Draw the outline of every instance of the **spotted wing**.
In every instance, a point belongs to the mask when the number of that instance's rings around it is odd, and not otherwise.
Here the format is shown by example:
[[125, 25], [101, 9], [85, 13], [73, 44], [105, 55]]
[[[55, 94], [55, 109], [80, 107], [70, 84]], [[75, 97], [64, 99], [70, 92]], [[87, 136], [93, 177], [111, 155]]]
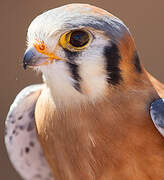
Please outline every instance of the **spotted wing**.
[[155, 100], [151, 105], [150, 110], [150, 114], [153, 121], [155, 125], [158, 130], [162, 135], [163, 137], [164, 135], [164, 99], [160, 98], [162, 99]]
[[13, 104], [11, 105], [6, 121], [5, 142], [9, 157], [11, 161], [15, 168], [19, 173], [25, 180], [53, 180], [49, 167], [43, 155], [41, 147], [37, 138], [36, 128], [34, 119], [34, 115], [35, 105], [42, 89], [44, 85], [32, 85], [22, 90], [15, 99]]

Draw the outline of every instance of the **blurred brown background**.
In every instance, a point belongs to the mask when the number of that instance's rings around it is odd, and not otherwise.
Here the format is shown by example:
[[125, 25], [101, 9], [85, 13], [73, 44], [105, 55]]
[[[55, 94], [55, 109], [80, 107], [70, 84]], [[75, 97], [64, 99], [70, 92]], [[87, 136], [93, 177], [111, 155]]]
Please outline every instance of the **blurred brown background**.
[[4, 121], [10, 105], [18, 92], [27, 85], [40, 82], [40, 78], [35, 74], [29, 70], [25, 72], [22, 67], [21, 62], [25, 48], [26, 34], [27, 29], [32, 19], [43, 11], [63, 5], [75, 2], [88, 3], [101, 7], [109, 11], [123, 20], [130, 29], [135, 39], [142, 63], [144, 64], [147, 70], [163, 82], [164, 82], [164, 73], [163, 69], [164, 63], [164, 59], [163, 55], [164, 49], [164, 1], [162, 0], [154, 1], [156, 0], [100, 0], [83, 0], [79, 1], [63, 0], [26, 0], [1, 0], [0, 12], [1, 14], [0, 37], [0, 75], [1, 79], [0, 88], [0, 160], [0, 180], [19, 180], [21, 179], [11, 165], [8, 159], [4, 145], [3, 139]]

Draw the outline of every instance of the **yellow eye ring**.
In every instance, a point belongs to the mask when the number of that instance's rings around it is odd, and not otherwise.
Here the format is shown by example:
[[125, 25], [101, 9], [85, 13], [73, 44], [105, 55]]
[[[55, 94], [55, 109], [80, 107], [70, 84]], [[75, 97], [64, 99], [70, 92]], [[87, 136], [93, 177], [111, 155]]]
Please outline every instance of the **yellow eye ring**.
[[87, 47], [89, 43], [91, 40], [91, 34], [88, 32], [82, 29], [77, 29], [79, 30], [73, 30], [69, 32], [64, 33], [61, 37], [59, 42], [62, 47], [71, 51], [79, 51]]

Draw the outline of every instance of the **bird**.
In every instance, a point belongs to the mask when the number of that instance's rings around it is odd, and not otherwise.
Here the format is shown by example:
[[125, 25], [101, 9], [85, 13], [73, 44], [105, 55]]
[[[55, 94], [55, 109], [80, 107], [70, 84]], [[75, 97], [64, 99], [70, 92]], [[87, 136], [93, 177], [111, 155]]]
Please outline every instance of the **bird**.
[[14, 166], [21, 176], [26, 180], [125, 180], [135, 180], [164, 179], [164, 173], [163, 169], [164, 165], [164, 101], [164, 85], [147, 72], [140, 60], [138, 52], [133, 38], [128, 28], [120, 19], [103, 9], [87, 4], [73, 3], [49, 10], [36, 17], [29, 26], [27, 33], [27, 49], [24, 54], [23, 63], [24, 69], [29, 68], [42, 74], [43, 83], [41, 84], [28, 86], [19, 93], [11, 106], [6, 120], [5, 141], [9, 157]]

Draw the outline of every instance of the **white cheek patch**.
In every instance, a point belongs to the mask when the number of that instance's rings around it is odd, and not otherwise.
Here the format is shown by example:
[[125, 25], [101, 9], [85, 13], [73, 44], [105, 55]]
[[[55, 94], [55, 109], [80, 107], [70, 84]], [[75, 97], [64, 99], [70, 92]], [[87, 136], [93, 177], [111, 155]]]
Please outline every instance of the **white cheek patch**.
[[101, 60], [96, 59], [95, 61], [91, 60], [87, 61], [87, 60], [83, 63], [81, 64], [80, 69], [80, 75], [82, 79], [81, 85], [82, 91], [83, 91], [93, 100], [103, 97], [105, 95], [105, 91], [107, 87], [106, 74], [103, 61]]
[[61, 62], [57, 61], [59, 62], [53, 62], [55, 63], [46, 66], [40, 67], [40, 70], [43, 72], [44, 76], [44, 80], [50, 89], [51, 91], [51, 93], [55, 101], [56, 105], [62, 106], [64, 103], [65, 105], [80, 104], [78, 103], [85, 100], [85, 96], [74, 88], [73, 84], [75, 80], [72, 78], [68, 67], [66, 63], [65, 62]]
[[79, 71], [80, 76], [82, 79], [81, 85], [82, 91], [84, 91], [92, 100], [96, 100], [98, 98], [102, 98], [105, 94], [107, 86], [108, 86], [106, 78], [107, 78], [107, 74], [105, 68], [105, 59], [103, 55], [104, 48], [106, 45], [110, 45], [110, 42], [104, 34], [99, 33], [95, 33], [96, 35], [95, 39], [93, 41], [88, 49], [84, 52], [80, 58], [81, 59], [80, 64], [80, 69], [79, 67], [80, 73]]
[[62, 92], [66, 89], [69, 91], [70, 89], [70, 84], [71, 86], [70, 80], [70, 76], [67, 68], [65, 64], [66, 63], [60, 62], [54, 62], [53, 64], [47, 65], [40, 68], [40, 69], [43, 73], [44, 74], [46, 83], [55, 90], [56, 94], [60, 95], [61, 97], [61, 94], [65, 94], [63, 93], [59, 93]]

